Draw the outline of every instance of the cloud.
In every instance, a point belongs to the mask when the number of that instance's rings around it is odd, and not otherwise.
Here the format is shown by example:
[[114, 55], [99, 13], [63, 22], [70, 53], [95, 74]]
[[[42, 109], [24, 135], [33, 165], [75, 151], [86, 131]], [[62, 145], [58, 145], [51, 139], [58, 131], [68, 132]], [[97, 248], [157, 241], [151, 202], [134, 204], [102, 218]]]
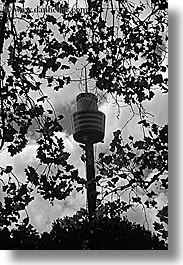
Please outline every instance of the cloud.
[[60, 207], [53, 207], [49, 202], [44, 200], [40, 195], [36, 195], [35, 199], [30, 205], [28, 208], [28, 212], [30, 217], [30, 221], [33, 226], [40, 232], [47, 231], [45, 230], [50, 230], [50, 226], [52, 222], [54, 219], [59, 217], [61, 211]]
[[50, 231], [52, 226], [53, 221], [57, 219], [58, 218], [62, 218], [66, 216], [71, 216], [77, 212], [81, 207], [85, 208], [86, 203], [85, 195], [83, 194], [79, 194], [75, 191], [73, 191], [73, 192], [70, 197], [69, 197], [63, 201], [59, 201], [55, 199], [53, 207], [48, 201], [45, 201], [40, 195], [36, 194], [35, 197], [35, 201], [31, 202], [28, 208], [28, 212], [30, 217], [30, 221], [31, 223], [40, 233], [44, 231]]

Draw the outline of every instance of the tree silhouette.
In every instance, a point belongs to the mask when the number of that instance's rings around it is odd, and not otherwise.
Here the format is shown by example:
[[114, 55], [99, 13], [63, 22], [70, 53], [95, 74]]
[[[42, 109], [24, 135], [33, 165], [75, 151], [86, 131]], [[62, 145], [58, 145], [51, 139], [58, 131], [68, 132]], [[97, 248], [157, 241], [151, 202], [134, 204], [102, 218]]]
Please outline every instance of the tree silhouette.
[[[62, 89], [67, 89], [68, 85], [75, 81], [76, 73], [80, 75], [79, 80], [81, 85], [83, 78], [83, 70], [86, 66], [88, 70], [88, 80], [92, 85], [91, 91], [97, 95], [102, 102], [109, 95], [120, 112], [122, 107], [127, 107], [132, 115], [121, 128], [115, 131], [109, 149], [105, 153], [101, 152], [96, 160], [98, 172], [96, 180], [100, 193], [98, 197], [98, 210], [113, 193], [113, 202], [116, 208], [123, 213], [138, 206], [143, 209], [145, 219], [147, 224], [146, 209], [157, 209], [157, 220], [154, 224], [154, 230], [163, 240], [167, 241], [167, 205], [161, 209], [157, 208], [157, 199], [159, 192], [167, 190], [168, 184], [167, 176], [168, 166], [167, 125], [161, 126], [154, 122], [145, 107], [145, 103], [152, 101], [158, 91], [162, 93], [167, 93], [168, 80], [167, 75], [167, 1], [162, 0], [136, 1], [121, 0], [88, 1], [88, 11], [83, 13], [78, 10], [70, 10], [67, 3], [53, 0], [37, 1], [40, 9], [45, 10], [49, 6], [55, 9], [59, 7], [66, 11], [59, 14], [45, 12], [39, 13], [26, 7], [26, 1], [22, 0], [17, 7], [16, 1], [2, 1], [4, 7], [0, 17], [0, 48], [1, 56], [0, 75], [1, 79], [0, 90], [0, 137], [1, 141], [0, 146], [1, 153], [8, 152], [12, 158], [25, 149], [32, 140], [30, 136], [30, 131], [34, 132], [34, 142], [37, 146], [36, 156], [38, 163], [37, 167], [28, 164], [22, 173], [23, 178], [15, 174], [15, 169], [10, 165], [0, 167], [0, 180], [3, 197], [0, 203], [0, 220], [2, 237], [9, 238], [10, 234], [14, 239], [20, 238], [20, 244], [14, 245], [11, 240], [5, 248], [23, 248], [32, 248], [34, 244], [24, 242], [38, 240], [39, 236], [29, 223], [28, 207], [35, 197], [35, 191], [53, 204], [55, 200], [65, 200], [75, 188], [78, 192], [86, 188], [88, 183], [80, 176], [77, 168], [69, 162], [70, 154], [66, 149], [60, 133], [64, 131], [63, 122], [64, 115], [56, 112], [47, 93], [48, 89], [58, 92]], [[116, 217], [111, 217], [106, 219], [102, 216], [101, 223], [95, 218], [101, 234], [108, 230], [102, 230], [102, 222], [107, 227], [115, 225], [124, 232], [123, 224], [127, 226], [127, 234], [133, 225]], [[127, 140], [123, 138], [123, 130], [134, 117], [138, 117], [138, 125], [141, 129], [141, 139], [135, 139], [132, 132]], [[50, 236], [58, 231], [55, 223], [50, 234], [45, 234], [41, 237], [51, 242]], [[89, 249], [100, 248], [110, 248], [110, 246], [98, 242]], [[138, 227], [134, 232], [135, 236], [146, 233], [142, 228]], [[67, 236], [74, 237], [74, 230], [78, 230], [76, 222], [72, 232]], [[116, 248], [124, 247], [121, 243], [121, 239], [117, 239]], [[22, 221], [21, 214], [23, 210], [27, 217]], [[124, 192], [128, 195], [128, 201], [123, 198]], [[18, 231], [9, 232], [16, 225]], [[65, 248], [73, 248], [77, 245], [70, 246], [66, 244]], [[152, 173], [147, 178], [144, 171]]]
[[157, 238], [159, 237], [138, 224], [129, 222], [126, 217], [122, 219], [119, 215], [117, 211], [113, 212], [113, 206], [109, 204], [105, 206], [102, 211], [98, 212], [94, 219], [90, 223], [88, 214], [85, 209], [82, 209], [73, 216], [55, 220], [52, 226], [52, 230], [49, 232], [43, 232], [40, 236], [36, 231], [28, 222], [28, 220], [24, 220], [22, 224], [10, 232], [6, 227], [0, 233], [1, 237], [4, 241], [0, 242], [1, 249], [22, 249], [26, 250], [31, 249], [48, 249], [52, 250], [56, 249], [67, 250], [73, 249], [78, 250], [97, 249], [99, 250], [106, 249], [140, 250], [157, 250], [155, 249], [163, 250], [167, 249], [167, 245], [164, 241]]

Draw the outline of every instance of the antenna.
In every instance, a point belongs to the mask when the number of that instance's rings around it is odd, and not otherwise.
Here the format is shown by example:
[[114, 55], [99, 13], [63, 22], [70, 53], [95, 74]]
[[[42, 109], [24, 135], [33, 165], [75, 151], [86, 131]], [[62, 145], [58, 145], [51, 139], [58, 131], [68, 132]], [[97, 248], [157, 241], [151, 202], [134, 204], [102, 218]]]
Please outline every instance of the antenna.
[[88, 93], [87, 80], [87, 69], [85, 65], [85, 92]]

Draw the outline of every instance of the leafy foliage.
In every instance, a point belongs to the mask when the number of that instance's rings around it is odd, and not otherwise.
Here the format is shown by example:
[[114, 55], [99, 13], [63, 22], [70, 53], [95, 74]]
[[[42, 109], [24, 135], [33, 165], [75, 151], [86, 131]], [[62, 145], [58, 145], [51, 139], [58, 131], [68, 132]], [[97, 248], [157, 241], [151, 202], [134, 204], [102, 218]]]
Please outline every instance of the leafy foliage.
[[126, 218], [121, 219], [116, 210], [114, 213], [114, 205], [108, 205], [103, 206], [96, 214], [90, 222], [86, 210], [81, 209], [72, 217], [66, 217], [62, 219], [58, 219], [53, 223], [51, 233], [45, 232], [41, 235], [38, 235], [31, 225], [27, 223], [27, 219], [24, 219], [23, 223], [10, 232], [6, 228], [0, 231], [1, 239], [2, 237], [6, 240], [0, 244], [0, 247], [4, 249], [43, 249], [80, 250], [95, 249], [100, 250], [104, 249], [143, 250], [163, 250], [167, 249], [167, 245], [155, 235], [148, 231], [143, 227], [137, 224], [129, 222]]
[[[117, 191], [122, 191], [128, 189], [132, 189], [138, 186], [140, 188], [145, 190], [145, 194], [150, 198], [157, 194], [152, 191], [148, 193], [148, 190], [152, 184], [160, 183], [160, 187], [164, 190], [167, 189], [167, 182], [168, 160], [168, 136], [167, 138], [168, 128], [166, 124], [162, 129], [153, 123], [149, 128], [148, 135], [150, 136], [145, 136], [143, 140], [134, 141], [134, 139], [131, 135], [129, 138], [131, 142], [124, 144], [123, 143], [122, 135], [120, 130], [114, 131], [114, 137], [110, 145], [110, 154], [99, 153], [99, 159], [98, 164], [99, 174], [101, 174], [102, 178], [98, 177], [99, 183], [100, 186], [100, 179], [102, 179], [102, 186], [104, 185], [103, 176], [106, 176], [106, 183], [105, 185], [110, 187]], [[145, 170], [153, 173], [151, 179], [147, 179], [145, 175]], [[120, 185], [116, 186], [116, 182], [122, 181], [125, 185]], [[108, 195], [108, 192], [104, 195]]]
[[[108, 154], [100, 153], [97, 165], [99, 174], [96, 178], [97, 183], [100, 190], [100, 196], [98, 197], [98, 201], [111, 200], [111, 195], [113, 199], [118, 201], [121, 197], [126, 197], [126, 203], [127, 209], [135, 208], [140, 206], [144, 213], [145, 223], [147, 220], [146, 211], [149, 209], [157, 209], [158, 201], [158, 197], [161, 192], [165, 192], [168, 188], [168, 139], [167, 135], [168, 131], [168, 126], [166, 125], [162, 128], [153, 123], [152, 125], [148, 125], [149, 129], [147, 133], [143, 140], [134, 141], [132, 136], [129, 137], [130, 143], [123, 144], [122, 134], [120, 130], [114, 131], [114, 137], [110, 145], [110, 153]], [[157, 216], [162, 224], [163, 223], [168, 224], [168, 206], [164, 206], [162, 210], [158, 211]], [[166, 228], [163, 225], [163, 234]], [[167, 235], [164, 234], [164, 238], [167, 239]], [[118, 208], [123, 209], [121, 205]]]
[[[124, 142], [121, 129], [114, 132], [114, 136], [107, 153], [100, 153], [97, 163], [98, 171], [96, 182], [100, 191], [98, 198], [98, 204], [102, 205], [104, 200], [108, 200], [109, 196], [113, 195], [114, 205], [120, 211], [127, 211], [141, 204], [144, 211], [157, 208], [157, 199], [160, 189], [163, 193], [168, 189], [167, 169], [168, 158], [167, 135], [168, 128], [149, 121], [143, 104], [152, 100], [158, 90], [166, 94], [168, 85], [166, 60], [167, 52], [167, 1], [162, 0], [140, 1], [88, 1], [89, 10], [84, 14], [80, 12], [65, 12], [60, 16], [48, 14], [44, 12], [38, 15], [27, 9], [22, 12], [16, 11], [16, 1], [2, 1], [5, 5], [5, 10], [0, 17], [0, 49], [3, 53], [1, 57], [0, 74], [1, 81], [0, 88], [0, 152], [6, 149], [12, 158], [21, 152], [33, 141], [37, 145], [36, 156], [38, 167], [28, 164], [20, 176], [16, 176], [14, 168], [10, 165], [0, 167], [0, 180], [3, 197], [0, 203], [0, 219], [2, 236], [8, 240], [12, 248], [34, 248], [34, 239], [39, 241], [39, 237], [26, 218], [21, 225], [20, 211], [24, 211], [28, 216], [27, 209], [36, 191], [45, 199], [54, 204], [54, 200], [63, 200], [70, 196], [75, 186], [77, 192], [88, 186], [86, 181], [79, 175], [78, 171], [69, 161], [70, 154], [65, 149], [64, 142], [61, 136], [63, 132], [63, 117], [62, 113], [57, 114], [47, 94], [48, 89], [58, 92], [66, 88], [75, 78], [74, 72], [79, 70], [80, 80], [86, 64], [88, 68], [89, 77], [94, 82], [93, 93], [101, 95], [111, 95], [118, 108], [121, 101], [130, 108], [133, 116], [138, 115], [139, 120], [138, 124], [142, 131], [142, 139], [135, 140], [134, 135], [129, 135], [128, 141]], [[119, 237], [114, 243], [115, 226], [124, 232], [125, 224], [129, 230], [133, 227], [125, 220], [121, 220], [114, 215], [106, 218], [102, 215], [94, 221], [96, 228], [93, 235], [103, 235], [111, 224], [111, 233], [109, 237], [117, 248], [123, 246]], [[85, 226], [84, 219], [79, 227], [82, 236], [78, 234], [82, 239], [80, 246], [73, 241], [71, 248], [77, 247], [82, 248], [108, 248], [109, 245], [99, 242], [92, 246], [89, 224], [85, 224], [88, 238], [84, 238], [81, 229]], [[166, 241], [167, 233], [163, 228], [167, 223], [167, 205], [157, 212], [160, 223], [154, 222], [154, 229]], [[40, 9], [49, 5], [54, 8], [62, 7], [68, 9], [68, 3], [54, 0], [38, 1]], [[62, 236], [74, 237], [79, 219], [76, 218], [72, 232], [68, 235], [67, 231], [68, 227], [64, 228]], [[146, 232], [138, 226], [128, 236], [139, 231], [139, 236]], [[118, 201], [124, 193], [128, 194], [129, 201]], [[47, 234], [43, 235], [45, 242], [51, 242], [50, 236]], [[156, 247], [148, 235], [151, 246], [147, 244], [149, 249]], [[16, 224], [18, 229], [11, 234], [10, 229]], [[58, 230], [55, 222], [51, 234]], [[19, 1], [23, 8], [26, 1]], [[13, 244], [10, 238], [10, 234], [15, 240]], [[70, 218], [67, 225], [72, 227]], [[33, 130], [34, 135], [33, 140], [30, 135]], [[70, 247], [65, 242], [63, 248]], [[19, 19], [23, 25], [19, 28]], [[100, 226], [100, 221], [105, 229]]]

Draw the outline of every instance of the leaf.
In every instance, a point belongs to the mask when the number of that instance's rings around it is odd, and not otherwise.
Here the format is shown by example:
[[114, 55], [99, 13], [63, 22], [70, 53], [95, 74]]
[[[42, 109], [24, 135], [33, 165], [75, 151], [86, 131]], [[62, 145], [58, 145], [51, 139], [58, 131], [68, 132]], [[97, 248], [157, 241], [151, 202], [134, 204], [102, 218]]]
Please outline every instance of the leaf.
[[106, 164], [109, 165], [112, 161], [112, 156], [110, 154], [109, 156], [105, 156], [102, 161]]
[[79, 192], [83, 190], [83, 187], [76, 187], [76, 191]]
[[157, 202], [153, 199], [154, 200], [150, 201], [150, 205], [151, 204], [153, 208], [157, 208], [155, 207], [157, 204]]
[[162, 72], [166, 72], [167, 68], [165, 66], [161, 66], [161, 70]]
[[152, 128], [153, 133], [157, 135], [158, 133], [158, 127], [155, 123], [154, 125], [153, 123]]
[[61, 114], [60, 115], [59, 114], [57, 118], [59, 119], [57, 120], [61, 120], [65, 117]]
[[72, 171], [71, 172], [71, 177], [73, 180], [77, 180], [78, 174], [78, 170], [77, 169]]
[[70, 66], [66, 65], [62, 65], [61, 68], [62, 70], [66, 70], [70, 69]]
[[127, 212], [133, 205], [131, 204], [127, 204], [129, 205], [125, 205], [122, 207], [123, 211]]
[[6, 193], [7, 188], [8, 190], [8, 185], [4, 185], [2, 189], [4, 193], [5, 191]]
[[141, 203], [141, 198], [139, 197], [132, 197], [133, 202], [137, 203]]
[[17, 211], [21, 211], [25, 209], [25, 207], [24, 203], [20, 203], [16, 205], [16, 209]]
[[11, 172], [13, 168], [12, 166], [6, 166], [6, 169], [4, 171], [6, 174], [11, 173]]
[[162, 238], [166, 240], [168, 237], [168, 231], [164, 230], [160, 233], [162, 233]]
[[130, 159], [133, 159], [136, 155], [134, 153], [130, 152], [128, 152], [127, 155]]
[[53, 77], [48, 77], [47, 80], [49, 85], [51, 85], [51, 84], [53, 81]]
[[67, 82], [65, 83], [68, 84], [72, 81], [71, 80], [70, 76], [63, 76], [63, 80]]
[[74, 65], [76, 63], [77, 59], [76, 57], [70, 56], [69, 59], [69, 61], [73, 63]]
[[110, 180], [115, 184], [118, 182], [119, 178], [120, 177], [116, 177]]
[[154, 197], [152, 196], [157, 196], [157, 194], [152, 190], [151, 192], [147, 193], [147, 196], [150, 198]]
[[168, 206], [164, 206], [161, 210], [158, 211], [157, 217], [159, 217], [161, 222], [165, 222], [168, 226]]
[[168, 189], [168, 178], [164, 179], [161, 179], [162, 185], [162, 186], [164, 189]]
[[140, 141], [136, 141], [133, 146], [136, 148], [137, 147], [139, 149], [144, 149], [145, 143], [143, 141], [139, 140]]
[[155, 93], [152, 91], [150, 91], [149, 94], [148, 100], [150, 100], [154, 97]]
[[37, 99], [37, 102], [43, 101], [43, 103], [45, 99], [49, 97], [46, 96], [42, 96], [41, 98]]
[[35, 186], [38, 185], [39, 181], [38, 183], [38, 174], [35, 169], [31, 166], [28, 165], [26, 169], [25, 168], [25, 172], [28, 178], [28, 182], [29, 181], [35, 185]]
[[54, 16], [50, 15], [47, 15], [46, 20], [47, 21], [52, 23], [53, 25], [56, 24], [57, 20]]
[[[61, 63], [59, 62], [52, 64], [52, 70], [55, 72], [58, 70], [61, 65]], [[61, 67], [61, 69], [62, 69], [62, 68]]]
[[60, 84], [58, 86], [54, 87], [54, 90], [58, 91], [61, 87], [62, 89], [65, 83], [62, 79], [58, 78], [58, 79], [55, 80]]
[[154, 84], [163, 83], [163, 76], [160, 74], [156, 75], [153, 77], [153, 82]]
[[101, 160], [105, 155], [105, 153], [101, 152], [102, 153], [98, 153], [100, 154], [98, 155]]
[[141, 120], [136, 124], [141, 124], [146, 127], [150, 126], [150, 124], [144, 119], [145, 120]]
[[29, 217], [25, 218], [24, 217], [23, 223], [26, 227], [29, 223]]
[[155, 230], [158, 231], [164, 229], [164, 228], [163, 224], [161, 224], [155, 221], [153, 224]]

